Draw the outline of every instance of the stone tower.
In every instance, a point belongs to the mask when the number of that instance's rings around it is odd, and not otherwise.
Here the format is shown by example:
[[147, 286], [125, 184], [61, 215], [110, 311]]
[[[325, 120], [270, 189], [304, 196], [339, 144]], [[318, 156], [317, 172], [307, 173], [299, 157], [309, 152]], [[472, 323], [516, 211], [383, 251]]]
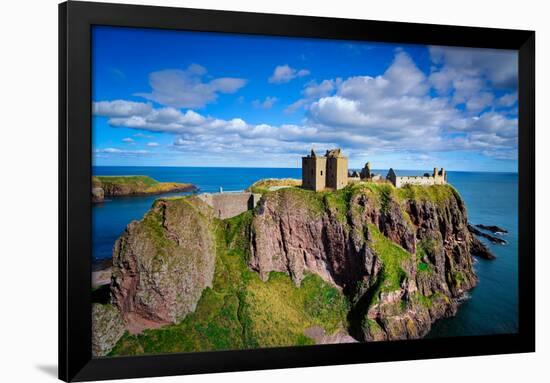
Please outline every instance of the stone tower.
[[313, 148], [307, 157], [302, 157], [302, 187], [309, 190], [320, 191], [328, 188], [337, 190], [341, 189], [348, 184], [348, 159], [344, 157], [340, 149], [328, 150], [325, 156], [317, 156]]
[[310, 155], [302, 158], [302, 187], [306, 189], [317, 191], [323, 190], [326, 186], [326, 175], [327, 157], [318, 157], [312, 148]]
[[338, 190], [343, 188], [347, 185], [348, 181], [348, 159], [344, 157], [340, 149], [334, 149], [332, 150], [328, 150], [326, 154], [326, 187]]
[[438, 168], [434, 168], [433, 176], [435, 185], [436, 184], [445, 184], [447, 179], [447, 177], [446, 172], [444, 168], [441, 168], [439, 171]]

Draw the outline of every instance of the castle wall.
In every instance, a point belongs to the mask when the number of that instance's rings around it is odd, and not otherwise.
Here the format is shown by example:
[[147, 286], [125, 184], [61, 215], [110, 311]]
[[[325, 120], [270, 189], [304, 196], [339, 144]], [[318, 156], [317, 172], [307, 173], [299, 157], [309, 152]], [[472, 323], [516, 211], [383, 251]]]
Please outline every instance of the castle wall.
[[225, 193], [203, 193], [196, 196], [212, 207], [216, 216], [221, 219], [230, 218], [252, 209], [256, 206], [261, 197], [261, 194], [242, 192], [235, 193], [231, 192]]
[[395, 179], [394, 185], [398, 188], [408, 184], [413, 185], [422, 185], [427, 186], [436, 184], [435, 178], [431, 176], [430, 177], [424, 176], [396, 176]]
[[326, 164], [327, 171], [326, 186], [337, 190], [345, 187], [348, 183], [348, 159], [345, 157], [329, 157], [327, 160], [327, 166]]

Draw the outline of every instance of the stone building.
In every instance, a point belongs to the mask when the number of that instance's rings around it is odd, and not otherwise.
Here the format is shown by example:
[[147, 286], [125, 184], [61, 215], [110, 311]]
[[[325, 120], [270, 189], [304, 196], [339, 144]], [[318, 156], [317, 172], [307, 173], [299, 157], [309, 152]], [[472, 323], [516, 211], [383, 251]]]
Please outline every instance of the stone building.
[[336, 190], [341, 189], [348, 184], [348, 161], [347, 157], [343, 156], [341, 149], [327, 150], [325, 156], [317, 156], [313, 148], [307, 157], [302, 157], [302, 187], [306, 189], [317, 191], [323, 190], [327, 188]]
[[438, 168], [434, 168], [432, 176], [428, 172], [422, 176], [397, 176], [396, 172], [391, 168], [390, 169], [386, 178], [389, 181], [396, 187], [399, 188], [408, 184], [413, 185], [426, 185], [424, 186], [446, 184], [447, 180], [447, 176], [446, 172], [443, 167], [439, 170]]

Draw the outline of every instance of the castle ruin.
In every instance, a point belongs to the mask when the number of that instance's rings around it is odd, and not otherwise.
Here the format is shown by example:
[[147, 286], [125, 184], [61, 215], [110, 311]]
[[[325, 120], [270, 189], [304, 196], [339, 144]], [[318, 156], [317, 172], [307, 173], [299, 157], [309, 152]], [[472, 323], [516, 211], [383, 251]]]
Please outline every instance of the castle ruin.
[[302, 158], [302, 187], [309, 190], [318, 191], [329, 189], [338, 190], [344, 188], [348, 183], [348, 161], [347, 157], [343, 156], [341, 149], [337, 149], [327, 150], [325, 156], [317, 156], [312, 148], [310, 155]]
[[446, 172], [444, 168], [439, 169], [435, 167], [432, 174], [426, 173], [422, 176], [397, 176], [396, 172], [391, 168], [388, 173], [386, 179], [391, 182], [394, 186], [398, 188], [402, 187], [406, 185], [422, 185], [426, 186], [433, 185], [441, 185], [447, 183], [447, 176]]
[[[348, 158], [344, 156], [340, 148], [327, 150], [325, 156], [318, 156], [312, 148], [310, 154], [302, 158], [302, 188], [315, 191], [332, 190], [338, 190], [344, 188], [350, 182], [384, 182], [381, 175], [372, 173], [370, 162], [367, 162], [360, 172], [348, 170]], [[397, 189], [406, 185], [422, 185], [426, 186], [435, 185], [447, 184], [447, 175], [444, 168], [439, 169], [435, 167], [432, 174], [426, 173], [422, 176], [398, 176], [394, 170], [390, 168], [385, 180], [391, 182]]]

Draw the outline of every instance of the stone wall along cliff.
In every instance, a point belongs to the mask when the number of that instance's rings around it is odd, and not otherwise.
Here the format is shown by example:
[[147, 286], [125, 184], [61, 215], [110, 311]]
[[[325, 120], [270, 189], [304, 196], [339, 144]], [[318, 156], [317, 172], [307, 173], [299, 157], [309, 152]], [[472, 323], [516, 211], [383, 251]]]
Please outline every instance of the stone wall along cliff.
[[262, 195], [248, 192], [228, 192], [226, 193], [204, 193], [197, 196], [199, 198], [207, 204], [212, 207], [215, 216], [220, 219], [225, 219], [233, 217], [254, 208]]

